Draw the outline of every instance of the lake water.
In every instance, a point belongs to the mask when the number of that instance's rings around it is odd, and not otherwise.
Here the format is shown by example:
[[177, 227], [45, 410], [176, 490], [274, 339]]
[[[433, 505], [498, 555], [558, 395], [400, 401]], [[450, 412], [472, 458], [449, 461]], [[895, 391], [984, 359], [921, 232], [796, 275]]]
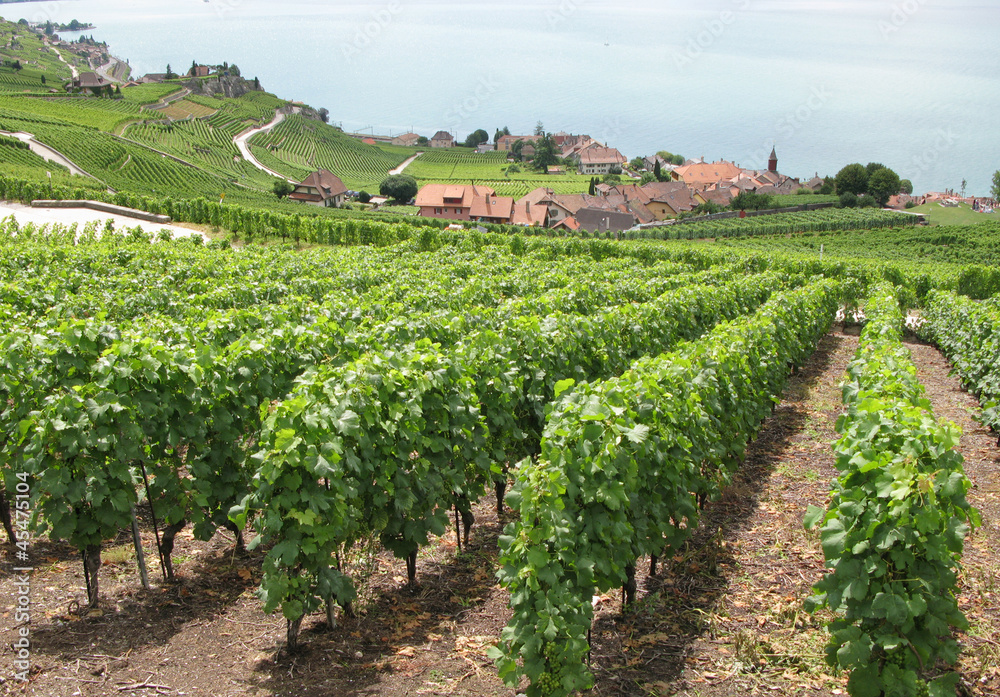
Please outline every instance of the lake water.
[[960, 187], [965, 178], [968, 193], [987, 194], [993, 172], [1000, 167], [1000, 63], [997, 56], [1000, 3], [951, 0], [759, 0], [661, 1], [550, 0], [534, 3], [517, 2], [398, 0], [351, 2], [236, 0], [64, 0], [0, 6], [6, 18], [92, 21], [94, 38], [108, 41], [116, 55], [128, 59], [137, 74], [187, 69], [192, 63], [236, 63], [246, 77], [257, 76], [268, 91], [326, 109], [344, 129], [382, 134], [414, 131], [428, 136], [444, 128], [461, 138], [479, 127], [490, 133], [505, 125], [515, 133], [530, 133], [540, 120], [547, 130], [590, 134], [632, 157], [666, 149], [689, 157], [726, 158], [748, 167], [764, 168], [772, 146], [776, 146], [781, 172], [802, 177], [834, 173], [849, 162], [880, 161], [914, 182], [918, 192]]

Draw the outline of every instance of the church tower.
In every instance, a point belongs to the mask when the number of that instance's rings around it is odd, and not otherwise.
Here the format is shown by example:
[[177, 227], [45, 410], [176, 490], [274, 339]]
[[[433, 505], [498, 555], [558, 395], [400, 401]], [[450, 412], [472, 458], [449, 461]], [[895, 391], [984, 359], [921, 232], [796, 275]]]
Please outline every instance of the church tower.
[[777, 173], [778, 158], [776, 152], [773, 147], [768, 162], [768, 171], [773, 173]]

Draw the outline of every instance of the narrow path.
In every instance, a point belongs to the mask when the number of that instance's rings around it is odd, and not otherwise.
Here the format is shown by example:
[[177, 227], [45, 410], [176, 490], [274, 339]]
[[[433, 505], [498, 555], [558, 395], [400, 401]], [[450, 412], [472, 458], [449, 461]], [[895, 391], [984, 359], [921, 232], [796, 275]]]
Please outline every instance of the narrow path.
[[963, 467], [973, 486], [966, 495], [969, 503], [979, 510], [983, 524], [967, 538], [962, 560], [959, 603], [970, 622], [970, 630], [961, 636], [963, 650], [960, 659], [962, 677], [971, 695], [1000, 695], [1000, 452], [995, 434], [973, 418], [980, 411], [977, 399], [962, 389], [958, 377], [950, 374], [951, 365], [936, 348], [915, 341], [909, 345], [918, 376], [925, 388], [937, 418], [951, 420], [961, 428], [963, 434], [957, 448], [964, 458]]
[[61, 61], [70, 67], [73, 79], [79, 78], [79, 72], [77, 68], [71, 64], [66, 61], [64, 57], [61, 53], [56, 47], [49, 45], [50, 48], [55, 52], [59, 59]]
[[397, 167], [393, 169], [389, 170], [388, 175], [396, 175], [400, 174], [414, 161], [424, 153], [422, 152], [417, 152], [412, 156], [407, 159]]
[[48, 161], [54, 162], [68, 168], [71, 174], [100, 180], [79, 167], [63, 155], [56, 150], [36, 140], [33, 134], [25, 132], [10, 132], [0, 131], [0, 134], [15, 138], [27, 144], [31, 151]]
[[824, 572], [823, 554], [815, 533], [804, 531], [801, 520], [808, 505], [826, 506], [836, 470], [832, 444], [836, 438], [835, 423], [841, 411], [840, 382], [857, 348], [857, 337], [836, 331], [823, 338], [816, 352], [796, 375], [791, 376], [780, 403], [747, 449], [744, 464], [718, 501], [706, 505], [698, 530], [684, 551], [662, 565], [657, 576], [648, 575], [648, 562], [641, 565], [637, 575], [642, 602], [637, 610], [621, 615], [619, 593], [604, 595], [594, 632], [595, 695], [643, 694], [712, 697], [759, 694], [830, 696], [846, 693], [846, 678], [832, 677], [822, 658], [826, 633], [818, 622], [799, 610]]

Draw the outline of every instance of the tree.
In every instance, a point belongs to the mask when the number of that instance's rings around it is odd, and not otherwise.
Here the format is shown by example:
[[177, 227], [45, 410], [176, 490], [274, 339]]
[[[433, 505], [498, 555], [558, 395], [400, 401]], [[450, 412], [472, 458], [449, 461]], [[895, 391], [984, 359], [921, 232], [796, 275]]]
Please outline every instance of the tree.
[[260, 82], [258, 77], [255, 76], [254, 81], [254, 89], [257, 90], [261, 90]]
[[236, 64], [233, 64], [229, 66], [229, 70], [230, 74], [239, 77], [241, 74], [239, 69]]
[[193, 59], [189, 74], [192, 78], [196, 75], [197, 69], [197, 62]]
[[657, 158], [654, 165], [653, 174], [656, 181], [662, 181], [662, 169], [659, 158]]
[[835, 179], [836, 192], [839, 196], [845, 193], [852, 193], [856, 195], [860, 195], [866, 193], [868, 184], [868, 173], [865, 167], [859, 163], [855, 163], [846, 166], [839, 171]]
[[629, 165], [632, 170], [637, 171], [643, 169], [645, 166], [645, 162], [643, 158], [637, 156], [630, 161]]
[[865, 168], [869, 176], [869, 177], [873, 174], [880, 169], [886, 168], [884, 164], [872, 162], [869, 162]]
[[476, 148], [481, 144], [489, 141], [489, 134], [483, 129], [477, 129], [477, 130], [469, 134], [464, 143], [465, 147]]
[[819, 194], [824, 195], [830, 195], [835, 193], [835, 182], [834, 177], [826, 176], [823, 183], [818, 191]]
[[517, 140], [511, 145], [510, 150], [511, 156], [517, 161], [522, 161], [522, 151], [524, 144], [525, 144], [523, 140]]
[[169, 80], [178, 77], [173, 72], [169, 63], [166, 67], [165, 79]]
[[765, 194], [759, 194], [755, 192], [743, 191], [731, 200], [730, 206], [731, 210], [764, 210], [773, 207], [773, 198]]
[[967, 181], [963, 178], [960, 189], [961, 197], [964, 198], [965, 196], [966, 189], [967, 185]]
[[41, 84], [45, 85], [46, 83], [46, 78], [44, 74], [42, 74], [41, 77]]
[[641, 174], [640, 182], [640, 186], [657, 181], [657, 180], [654, 174], [650, 172], [645, 172]]
[[900, 178], [893, 170], [884, 167], [875, 171], [870, 177], [868, 181], [868, 192], [875, 200], [879, 206], [885, 206], [890, 198], [900, 192], [901, 184]]
[[318, 109], [318, 115], [320, 119], [323, 123], [329, 123], [329, 111], [325, 107]]
[[912, 195], [913, 191], [913, 185], [911, 181], [907, 179], [902, 179], [900, 183], [900, 193], [908, 195]]
[[534, 131], [534, 136], [542, 136], [545, 134], [544, 125], [540, 119], [536, 124]]
[[996, 200], [1000, 200], [1000, 170], [997, 170], [993, 175], [991, 191], [992, 197]]
[[371, 199], [371, 195], [365, 191], [360, 191], [357, 197], [359, 202], [365, 204], [369, 203]]
[[417, 145], [422, 146], [423, 146], [427, 145], [429, 141], [427, 137], [423, 136], [419, 136], [417, 140]]
[[560, 162], [559, 150], [553, 138], [552, 134], [544, 134], [542, 138], [535, 143], [535, 154], [532, 160], [533, 167], [538, 171], [545, 172], [549, 166], [555, 165]]
[[666, 162], [678, 166], [683, 165], [686, 160], [683, 155], [670, 153], [669, 151], [659, 151], [657, 155]]
[[418, 186], [416, 181], [412, 176], [404, 174], [390, 176], [383, 181], [380, 186], [380, 194], [393, 199], [399, 202], [404, 203], [415, 197], [418, 191]]
[[274, 194], [280, 199], [286, 197], [294, 191], [295, 187], [289, 182], [283, 179], [275, 182], [272, 189]]
[[597, 181], [595, 177], [590, 178], [588, 193], [591, 197], [596, 195], [596, 187]]
[[722, 212], [722, 207], [710, 200], [709, 200], [704, 203], [700, 204], [693, 209], [693, 213], [703, 215], [710, 215]]

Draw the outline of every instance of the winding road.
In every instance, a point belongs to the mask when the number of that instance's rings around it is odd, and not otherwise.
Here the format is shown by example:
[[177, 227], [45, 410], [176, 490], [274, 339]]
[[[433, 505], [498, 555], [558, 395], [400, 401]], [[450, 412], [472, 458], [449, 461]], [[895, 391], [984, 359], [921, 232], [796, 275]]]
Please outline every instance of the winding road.
[[276, 112], [274, 119], [267, 124], [261, 127], [250, 129], [236, 136], [233, 141], [240, 152], [244, 159], [257, 168], [273, 176], [287, 181], [294, 184], [299, 182], [288, 178], [260, 163], [251, 152], [248, 141], [257, 134], [270, 131], [282, 122], [285, 118], [285, 114], [281, 112]]

